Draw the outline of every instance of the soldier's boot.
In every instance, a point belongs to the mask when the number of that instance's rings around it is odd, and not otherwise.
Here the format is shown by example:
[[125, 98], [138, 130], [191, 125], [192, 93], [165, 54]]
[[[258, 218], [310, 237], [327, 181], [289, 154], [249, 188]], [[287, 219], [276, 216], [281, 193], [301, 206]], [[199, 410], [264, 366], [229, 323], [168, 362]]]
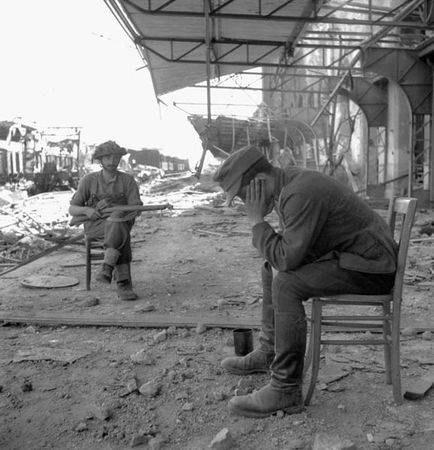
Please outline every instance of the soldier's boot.
[[131, 271], [129, 263], [124, 263], [116, 266], [117, 272], [117, 290], [118, 298], [123, 301], [131, 301], [135, 300], [139, 297], [133, 290], [131, 278]]
[[272, 296], [271, 289], [273, 277], [270, 264], [266, 262], [262, 269], [263, 300], [262, 305], [261, 331], [259, 337], [259, 347], [245, 356], [228, 357], [222, 360], [221, 367], [232, 374], [241, 375], [247, 375], [255, 373], [267, 373], [270, 369], [270, 365], [274, 358], [274, 310], [272, 302]]
[[303, 410], [302, 389], [302, 376], [306, 343], [306, 321], [287, 313], [275, 313], [275, 357], [271, 365], [271, 379], [269, 384], [251, 394], [233, 397], [229, 402], [229, 409], [236, 414], [248, 417], [265, 417], [273, 414], [280, 410], [290, 414], [298, 413]]
[[115, 267], [120, 256], [120, 252], [113, 248], [106, 248], [104, 252], [104, 258], [101, 270], [100, 270], [96, 276], [97, 281], [105, 283], [110, 284], [112, 280], [114, 267]]

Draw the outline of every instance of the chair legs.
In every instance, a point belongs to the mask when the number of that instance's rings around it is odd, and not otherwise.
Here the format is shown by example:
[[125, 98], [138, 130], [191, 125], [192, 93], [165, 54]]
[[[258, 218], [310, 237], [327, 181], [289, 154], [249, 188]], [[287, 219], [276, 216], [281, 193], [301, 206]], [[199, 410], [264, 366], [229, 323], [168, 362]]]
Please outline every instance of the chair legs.
[[86, 290], [90, 291], [91, 273], [91, 240], [88, 238], [86, 238], [85, 241], [86, 262]]
[[[385, 302], [383, 308], [384, 316], [388, 319], [383, 322], [384, 351], [386, 378], [386, 383], [392, 384], [393, 397], [396, 404], [399, 405], [403, 403], [402, 394], [400, 370], [400, 338], [399, 323], [395, 326], [391, 326], [390, 306], [389, 302]], [[314, 391], [318, 376], [320, 364], [321, 334], [322, 330], [322, 313], [323, 305], [320, 299], [314, 298], [312, 301], [312, 314], [310, 339], [305, 360], [305, 366], [304, 375], [306, 375], [311, 364], [311, 374], [304, 401], [305, 406], [309, 405]]]
[[320, 359], [321, 333], [321, 325], [322, 305], [320, 300], [316, 299], [312, 299], [312, 311], [311, 332], [308, 353], [308, 357], [312, 362], [311, 376], [304, 401], [304, 405], [308, 406], [311, 400], [315, 387], [319, 371]]
[[386, 378], [386, 384], [392, 384], [391, 367], [391, 338], [390, 305], [389, 301], [383, 304], [383, 315], [388, 318], [383, 321], [383, 337], [385, 342], [384, 349], [385, 370]]
[[392, 388], [394, 400], [396, 404], [401, 405], [403, 401], [401, 384], [400, 363], [400, 325], [398, 320], [393, 326], [391, 335], [392, 339], [391, 348], [391, 374]]

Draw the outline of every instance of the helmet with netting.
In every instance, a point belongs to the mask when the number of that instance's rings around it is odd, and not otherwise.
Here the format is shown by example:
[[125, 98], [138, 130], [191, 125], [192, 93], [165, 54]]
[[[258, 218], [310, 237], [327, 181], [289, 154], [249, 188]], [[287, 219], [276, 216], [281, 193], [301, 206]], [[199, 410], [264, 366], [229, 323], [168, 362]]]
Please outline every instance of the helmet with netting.
[[100, 160], [104, 156], [113, 155], [124, 156], [127, 152], [125, 148], [119, 146], [116, 142], [112, 141], [108, 141], [96, 146], [96, 147], [92, 156], [92, 160]]

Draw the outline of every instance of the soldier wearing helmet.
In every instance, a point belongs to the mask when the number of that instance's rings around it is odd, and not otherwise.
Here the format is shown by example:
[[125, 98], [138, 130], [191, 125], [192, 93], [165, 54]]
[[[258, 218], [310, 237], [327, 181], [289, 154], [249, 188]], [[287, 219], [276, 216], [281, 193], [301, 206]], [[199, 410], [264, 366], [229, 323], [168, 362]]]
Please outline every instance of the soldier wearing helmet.
[[[119, 163], [126, 150], [113, 141], [107, 141], [97, 146], [92, 156], [92, 160], [98, 160], [103, 170], [85, 175], [80, 181], [78, 188], [71, 200], [69, 212], [73, 217], [72, 223], [76, 224], [83, 223], [86, 237], [104, 241], [104, 259], [101, 271], [97, 275], [96, 279], [101, 282], [110, 284], [116, 278], [118, 297], [122, 300], [136, 300], [137, 296], [132, 289], [131, 272], [130, 266], [132, 258], [130, 239], [130, 234], [137, 212], [105, 212], [106, 208], [118, 205], [143, 205], [137, 184], [133, 176], [118, 170]], [[78, 216], [82, 220], [77, 220]]]

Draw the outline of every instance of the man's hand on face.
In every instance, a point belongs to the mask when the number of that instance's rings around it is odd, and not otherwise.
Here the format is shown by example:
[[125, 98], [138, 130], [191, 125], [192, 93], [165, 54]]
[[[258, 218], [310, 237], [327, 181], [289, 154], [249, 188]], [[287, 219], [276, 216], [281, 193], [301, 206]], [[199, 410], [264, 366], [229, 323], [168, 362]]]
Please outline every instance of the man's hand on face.
[[264, 218], [267, 214], [269, 209], [267, 205], [265, 184], [265, 180], [259, 179], [253, 179], [247, 188], [245, 204], [247, 216], [253, 226], [264, 221]]

